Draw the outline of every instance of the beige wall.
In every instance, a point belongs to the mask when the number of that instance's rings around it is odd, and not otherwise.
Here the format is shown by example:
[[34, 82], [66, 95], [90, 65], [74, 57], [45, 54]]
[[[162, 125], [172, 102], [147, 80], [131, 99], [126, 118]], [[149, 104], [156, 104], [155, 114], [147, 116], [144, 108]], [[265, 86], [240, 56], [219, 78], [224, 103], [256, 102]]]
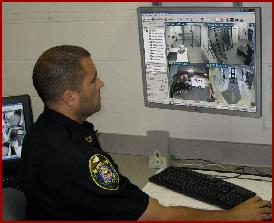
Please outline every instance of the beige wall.
[[103, 79], [105, 85], [102, 91], [102, 111], [90, 119], [101, 132], [137, 135], [146, 135], [146, 130], [164, 130], [170, 132], [170, 136], [177, 138], [265, 144], [271, 144], [271, 130], [272, 126], [271, 113], [272, 54], [271, 50], [272, 46], [272, 18], [271, 3], [243, 3], [262, 6], [263, 12], [263, 78], [262, 82], [263, 112], [263, 117], [259, 119], [179, 111], [173, 111], [162, 109], [153, 109], [144, 107], [139, 43], [136, 8], [140, 6], [148, 6], [152, 3], [133, 3], [3, 3], [3, 59], [2, 94], [6, 96], [26, 93], [31, 95], [35, 120], [44, 107], [32, 86], [31, 74], [35, 61], [44, 50], [55, 45], [68, 44], [80, 45], [90, 51], [97, 67], [99, 76]]

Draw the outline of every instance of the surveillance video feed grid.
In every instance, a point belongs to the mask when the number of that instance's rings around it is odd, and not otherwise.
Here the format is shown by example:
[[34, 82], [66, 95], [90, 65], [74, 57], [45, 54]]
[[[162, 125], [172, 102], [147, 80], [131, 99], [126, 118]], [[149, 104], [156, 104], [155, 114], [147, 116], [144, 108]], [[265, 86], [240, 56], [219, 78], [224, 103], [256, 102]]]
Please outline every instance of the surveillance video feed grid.
[[248, 112], [256, 112], [256, 62], [255, 17], [255, 12], [232, 12], [220, 13], [216, 12], [206, 13], [164, 13], [155, 12], [151, 13], [142, 13], [141, 17], [142, 21], [145, 60], [146, 90], [148, 102], [220, 109]]
[[26, 133], [25, 128], [25, 123], [23, 109], [23, 104], [19, 103], [17, 104], [2, 106], [2, 160], [7, 160], [20, 158], [21, 156], [22, 145], [23, 139]]

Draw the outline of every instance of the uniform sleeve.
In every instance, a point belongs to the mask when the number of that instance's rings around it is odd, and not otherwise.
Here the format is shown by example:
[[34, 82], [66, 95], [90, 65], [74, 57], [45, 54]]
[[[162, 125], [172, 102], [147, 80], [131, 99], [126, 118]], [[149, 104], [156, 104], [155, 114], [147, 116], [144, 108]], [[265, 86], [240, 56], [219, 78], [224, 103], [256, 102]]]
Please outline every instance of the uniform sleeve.
[[103, 152], [98, 152], [100, 153], [91, 154], [82, 165], [75, 169], [69, 180], [67, 191], [67, 202], [72, 205], [73, 209], [79, 213], [81, 219], [92, 220], [137, 220], [147, 208], [149, 200], [149, 196], [132, 183], [125, 177], [120, 174], [117, 166], [113, 161], [110, 156]]

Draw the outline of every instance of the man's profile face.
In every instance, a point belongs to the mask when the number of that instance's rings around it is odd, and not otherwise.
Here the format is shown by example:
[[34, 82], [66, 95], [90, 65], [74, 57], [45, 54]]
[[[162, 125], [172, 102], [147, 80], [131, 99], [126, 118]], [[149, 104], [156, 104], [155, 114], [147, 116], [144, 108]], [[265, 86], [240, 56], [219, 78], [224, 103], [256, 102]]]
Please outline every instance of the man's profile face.
[[89, 116], [96, 112], [98, 112], [101, 108], [101, 103], [100, 90], [103, 85], [103, 83], [99, 78], [97, 75], [97, 71], [95, 66], [90, 57], [86, 57], [81, 59], [81, 64], [85, 72], [85, 74], [83, 78], [81, 89], [79, 93], [79, 113], [85, 115], [85, 116]]

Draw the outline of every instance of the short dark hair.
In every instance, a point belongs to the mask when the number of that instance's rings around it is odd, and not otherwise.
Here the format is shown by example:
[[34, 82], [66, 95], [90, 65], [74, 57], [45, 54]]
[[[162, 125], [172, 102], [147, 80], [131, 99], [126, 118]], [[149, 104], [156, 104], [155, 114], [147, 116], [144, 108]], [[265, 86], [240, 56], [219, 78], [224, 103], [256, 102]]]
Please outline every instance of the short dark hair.
[[47, 50], [40, 56], [35, 65], [33, 71], [33, 84], [38, 94], [44, 103], [54, 101], [58, 99], [67, 89], [76, 90], [81, 90], [81, 85], [85, 72], [82, 67], [81, 63], [81, 59], [85, 57], [90, 57], [90, 53], [82, 47], [77, 46], [65, 45], [53, 47]]

